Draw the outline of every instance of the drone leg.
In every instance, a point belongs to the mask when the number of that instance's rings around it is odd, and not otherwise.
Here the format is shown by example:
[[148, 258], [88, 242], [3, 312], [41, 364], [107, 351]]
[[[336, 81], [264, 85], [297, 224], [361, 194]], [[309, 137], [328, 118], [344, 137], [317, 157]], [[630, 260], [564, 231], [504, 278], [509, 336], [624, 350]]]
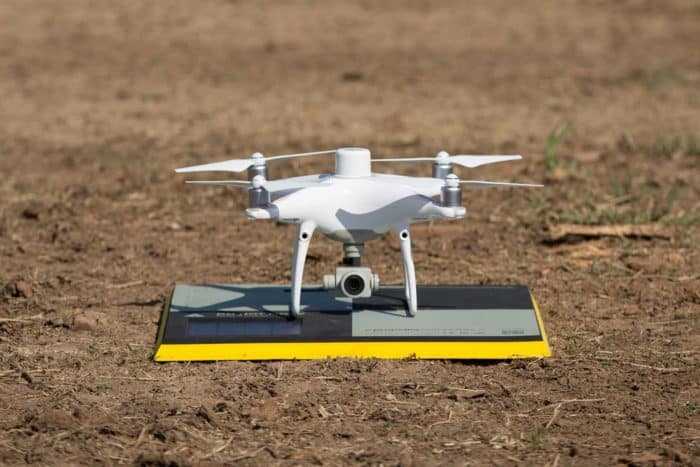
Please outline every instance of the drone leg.
[[303, 277], [304, 266], [311, 237], [315, 229], [315, 225], [311, 222], [307, 221], [300, 224], [297, 231], [297, 237], [293, 254], [292, 269], [292, 275], [290, 313], [291, 317], [296, 318], [301, 315], [301, 292]]
[[396, 229], [400, 240], [401, 249], [403, 260], [405, 284], [405, 292], [408, 305], [408, 312], [410, 316], [415, 316], [417, 313], [417, 296], [415, 270], [414, 264], [412, 259], [410, 237], [408, 228], [402, 226]]

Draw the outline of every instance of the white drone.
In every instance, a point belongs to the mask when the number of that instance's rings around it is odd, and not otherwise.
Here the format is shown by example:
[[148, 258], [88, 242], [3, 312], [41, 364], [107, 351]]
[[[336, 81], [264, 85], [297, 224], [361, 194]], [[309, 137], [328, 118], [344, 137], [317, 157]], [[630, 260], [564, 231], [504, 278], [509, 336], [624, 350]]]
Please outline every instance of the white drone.
[[[461, 205], [461, 186], [481, 188], [498, 187], [542, 187], [536, 184], [460, 180], [452, 171], [453, 164], [471, 168], [494, 163], [521, 159], [520, 155], [450, 155], [443, 151], [432, 157], [396, 158], [372, 159], [370, 150], [362, 148], [339, 148], [341, 149], [266, 157], [257, 152], [247, 159], [237, 159], [176, 169], [178, 173], [219, 171], [232, 172], [248, 171], [249, 180], [188, 181], [188, 183], [242, 187], [249, 189], [249, 205], [245, 212], [249, 218], [299, 224], [293, 253], [290, 316], [294, 318], [301, 316], [301, 294], [304, 264], [312, 234], [317, 229], [330, 238], [343, 243], [344, 251], [343, 267], [336, 268], [336, 275], [324, 276], [324, 287], [336, 289], [338, 295], [351, 298], [368, 297], [378, 289], [379, 279], [369, 268], [360, 267], [364, 243], [394, 229], [399, 237], [403, 261], [407, 306], [410, 317], [417, 314], [417, 300], [415, 270], [411, 252], [409, 226], [414, 223], [437, 219], [458, 219], [464, 217], [466, 210]], [[277, 180], [268, 180], [267, 161], [335, 153], [335, 172], [331, 174], [310, 175]], [[371, 172], [372, 162], [411, 162], [416, 161], [433, 161], [433, 177], [413, 177]]]

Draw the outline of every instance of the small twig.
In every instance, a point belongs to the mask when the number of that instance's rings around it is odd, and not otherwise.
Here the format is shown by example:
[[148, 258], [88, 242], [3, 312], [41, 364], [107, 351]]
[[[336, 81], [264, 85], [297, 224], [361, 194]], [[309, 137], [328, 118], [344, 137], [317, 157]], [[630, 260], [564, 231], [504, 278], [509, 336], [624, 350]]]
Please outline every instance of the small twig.
[[206, 443], [210, 443], [211, 441], [210, 439], [202, 435], [200, 431], [193, 428], [187, 428], [185, 425], [176, 427], [179, 431], [183, 432], [191, 437], [195, 438], [201, 441]]
[[106, 286], [105, 288], [114, 290], [115, 289], [122, 289], [131, 287], [144, 284], [144, 281], [140, 280], [136, 281], [135, 281], [119, 284], [111, 284]]
[[656, 371], [668, 373], [673, 372], [679, 372], [684, 370], [682, 368], [674, 367], [658, 367], [632, 362], [624, 361], [618, 358], [595, 357], [595, 360], [599, 361], [608, 362], [618, 362], [622, 364]]
[[2, 442], [2, 445], [24, 456], [26, 455], [26, 451], [24, 451], [13, 446], [7, 442]]
[[417, 407], [421, 407], [420, 403], [409, 401], [389, 400], [379, 400], [379, 402], [385, 403], [400, 404], [409, 405], [413, 405]]
[[338, 382], [342, 381], [342, 379], [337, 377], [329, 376], [319, 376], [312, 378], [315, 379], [330, 381], [338, 381]]
[[566, 404], [573, 403], [579, 403], [600, 402], [605, 400], [606, 399], [602, 398], [597, 399], [572, 399], [564, 400], [546, 407], [542, 409], [553, 407], [554, 411], [552, 416], [548, 423], [545, 425], [545, 429], [547, 429], [553, 424], [557, 417], [562, 406]]
[[502, 390], [505, 396], [511, 396], [512, 392], [503, 384], [500, 381], [494, 380], [492, 382], [499, 386]]
[[165, 379], [159, 379], [143, 377], [137, 377], [117, 376], [100, 376], [101, 378], [106, 379], [118, 380], [133, 381], [142, 381], [159, 382], [168, 381]]
[[213, 456], [229, 447], [234, 438], [235, 437], [230, 437], [227, 441], [220, 446], [215, 448], [205, 455], [202, 459], [206, 459]]
[[677, 372], [682, 370], [681, 368], [673, 367], [657, 367], [641, 364], [630, 362], [622, 362], [631, 366], [642, 368], [649, 369], [661, 372]]
[[553, 414], [551, 418], [545, 426], [545, 429], [549, 429], [556, 419], [559, 413], [562, 404], [556, 404], [555, 408], [554, 409]]
[[431, 430], [434, 427], [438, 425], [450, 423], [452, 419], [453, 413], [453, 412], [451, 409], [449, 412], [448, 418], [447, 420], [435, 422], [428, 426], [427, 431]]
[[38, 314], [33, 316], [22, 318], [18, 318], [0, 317], [0, 323], [7, 322], [30, 322], [43, 319], [45, 315], [41, 314]]
[[263, 447], [251, 453], [245, 453], [231, 459], [230, 460], [231, 464], [242, 460], [256, 457], [259, 454], [267, 448]]
[[561, 405], [571, 403], [580, 403], [599, 402], [607, 400], [604, 398], [597, 398], [595, 399], [571, 399], [563, 400], [558, 402], [539, 409], [540, 410], [546, 410], [546, 409], [554, 407], [556, 405]]
[[281, 378], [283, 367], [283, 362], [279, 362], [276, 373], [276, 380], [278, 380]]
[[150, 424], [146, 424], [148, 425], [144, 425], [139, 434], [135, 443], [133, 447], [134, 448], [138, 447], [143, 441], [145, 437], [146, 433], [150, 427]]
[[573, 236], [588, 237], [586, 238], [607, 236], [620, 237], [627, 237], [650, 238], [656, 237], [663, 238], [671, 238], [671, 231], [663, 226], [656, 224], [633, 224], [599, 225], [560, 224], [549, 226], [549, 241], [560, 241], [566, 237]]

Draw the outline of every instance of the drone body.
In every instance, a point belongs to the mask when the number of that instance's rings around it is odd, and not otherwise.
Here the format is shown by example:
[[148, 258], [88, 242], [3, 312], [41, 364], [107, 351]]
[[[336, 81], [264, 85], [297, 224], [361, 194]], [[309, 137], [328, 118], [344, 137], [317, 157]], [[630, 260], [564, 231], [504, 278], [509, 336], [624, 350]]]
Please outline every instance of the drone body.
[[[372, 159], [370, 151], [363, 148], [342, 148], [337, 150], [279, 156], [267, 158], [256, 152], [250, 159], [233, 160], [178, 169], [177, 172], [248, 171], [251, 180], [196, 181], [192, 183], [248, 187], [250, 206], [245, 212], [250, 219], [266, 219], [298, 225], [292, 264], [292, 281], [290, 307], [290, 315], [297, 318], [301, 313], [301, 291], [304, 265], [309, 244], [313, 233], [317, 230], [329, 238], [344, 243], [344, 267], [336, 270], [335, 276], [327, 276], [323, 281], [328, 287], [336, 287], [339, 294], [353, 298], [368, 296], [378, 287], [378, 277], [360, 265], [364, 243], [380, 236], [393, 229], [399, 237], [404, 266], [405, 292], [408, 313], [413, 317], [417, 311], [415, 270], [412, 258], [409, 228], [411, 224], [434, 219], [456, 219], [464, 217], [466, 210], [461, 205], [461, 186], [484, 187], [507, 186], [536, 187], [541, 185], [475, 181], [460, 181], [452, 172], [452, 163], [469, 167], [517, 159], [521, 156], [450, 156], [443, 152], [432, 158]], [[314, 175], [267, 181], [266, 160], [272, 160], [335, 153], [335, 170], [333, 174]], [[433, 177], [414, 177], [375, 173], [371, 170], [372, 162], [410, 162], [423, 160], [433, 161]]]

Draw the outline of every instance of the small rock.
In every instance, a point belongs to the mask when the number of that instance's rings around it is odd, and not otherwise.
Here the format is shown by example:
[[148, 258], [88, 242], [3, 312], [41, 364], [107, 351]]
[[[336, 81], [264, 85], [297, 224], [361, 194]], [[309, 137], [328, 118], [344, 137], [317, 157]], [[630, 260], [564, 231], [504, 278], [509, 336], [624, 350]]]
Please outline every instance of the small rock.
[[626, 264], [628, 268], [636, 272], [652, 273], [656, 273], [660, 271], [663, 266], [663, 263], [654, 258], [632, 257], [626, 260]]
[[40, 214], [44, 211], [44, 207], [38, 202], [32, 201], [25, 206], [21, 212], [21, 216], [26, 219], [33, 220], [37, 220], [40, 218]]
[[214, 411], [217, 412], [222, 412], [226, 411], [228, 407], [226, 402], [222, 401], [218, 402], [214, 405]]
[[21, 297], [26, 298], [32, 298], [33, 294], [31, 286], [27, 282], [20, 280], [8, 283], [5, 288], [5, 293], [10, 296], [17, 298]]
[[65, 431], [77, 429], [80, 425], [79, 421], [66, 411], [57, 409], [52, 409], [41, 412], [36, 418], [32, 420], [31, 427], [34, 431], [38, 431], [43, 432], [59, 430]]
[[364, 75], [362, 72], [356, 71], [347, 71], [343, 73], [342, 72], [341, 78], [343, 81], [348, 82], [355, 82], [364, 79]]
[[27, 383], [31, 384], [33, 383], [33, 379], [30, 374], [25, 371], [22, 371], [21, 374], [21, 378], [25, 380]]
[[482, 397], [486, 395], [486, 391], [477, 389], [465, 389], [463, 390], [453, 390], [447, 397], [448, 399], [456, 401], [472, 399], [478, 398]]
[[212, 419], [208, 411], [204, 406], [201, 406], [197, 409], [196, 414], [197, 416], [205, 420], [206, 422], [211, 423]]
[[683, 263], [683, 257], [681, 254], [677, 253], [673, 252], [675, 253], [669, 253], [666, 258], [667, 262], [674, 265], [678, 265]]
[[331, 417], [332, 415], [323, 405], [319, 405], [319, 409], [318, 409], [320, 417], [325, 419]]
[[70, 325], [71, 329], [79, 331], [93, 331], [98, 327], [99, 323], [99, 319], [93, 316], [89, 316], [85, 314], [81, 313], [74, 316]]
[[569, 179], [570, 174], [565, 168], [557, 167], [546, 174], [545, 181], [552, 183], [560, 182]]
[[591, 163], [596, 162], [600, 159], [602, 155], [600, 151], [583, 151], [575, 154], [575, 156], [578, 161], [585, 163]]

